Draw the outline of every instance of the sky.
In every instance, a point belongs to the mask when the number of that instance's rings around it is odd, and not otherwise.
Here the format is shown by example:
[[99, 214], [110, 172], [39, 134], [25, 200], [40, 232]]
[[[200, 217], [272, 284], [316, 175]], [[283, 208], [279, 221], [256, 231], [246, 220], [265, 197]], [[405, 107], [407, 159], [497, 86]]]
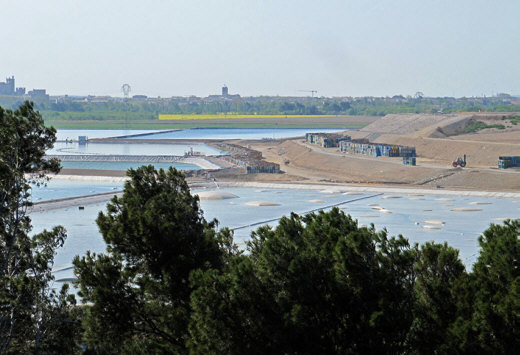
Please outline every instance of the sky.
[[272, 95], [289, 96], [311, 95], [304, 90], [316, 90], [318, 96], [374, 96], [413, 95], [419, 91], [428, 96], [489, 96], [503, 92], [520, 95], [520, 0], [319, 0], [90, 0], [86, 1], [70, 0], [0, 0], [0, 81], [14, 74], [17, 86], [46, 89], [52, 95], [101, 95], [122, 96], [121, 87], [125, 82], [132, 86], [131, 95], [141, 94], [160, 97], [219, 94], [222, 84], [228, 85], [230, 94], [246, 96]]

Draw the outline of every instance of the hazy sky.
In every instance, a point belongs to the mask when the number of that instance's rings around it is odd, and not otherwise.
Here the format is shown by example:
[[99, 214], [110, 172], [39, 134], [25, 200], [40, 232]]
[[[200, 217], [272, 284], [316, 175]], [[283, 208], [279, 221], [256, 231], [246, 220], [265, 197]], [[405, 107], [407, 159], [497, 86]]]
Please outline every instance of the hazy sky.
[[428, 96], [477, 96], [503, 92], [520, 94], [520, 0], [396, 0], [392, 1], [350, 0], [129, 0], [125, 1], [113, 0], [0, 0], [0, 82], [7, 76], [15, 75], [17, 87], [46, 88], [50, 94], [88, 94], [121, 96], [120, 88], [123, 83], [130, 83], [133, 94], [156, 96], [206, 95], [220, 93], [221, 84], [227, 84], [230, 92], [243, 95], [308, 95], [297, 90], [317, 90], [319, 96], [390, 96], [396, 94], [412, 95], [419, 90]]

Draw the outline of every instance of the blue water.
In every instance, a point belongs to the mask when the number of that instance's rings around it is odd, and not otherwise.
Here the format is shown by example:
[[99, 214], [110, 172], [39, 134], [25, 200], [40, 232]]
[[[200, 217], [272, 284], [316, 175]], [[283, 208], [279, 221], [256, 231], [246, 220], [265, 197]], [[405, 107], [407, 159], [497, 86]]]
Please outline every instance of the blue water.
[[202, 143], [172, 143], [168, 144], [154, 143], [89, 143], [85, 145], [80, 145], [77, 143], [71, 143], [57, 142], [51, 150], [45, 152], [50, 155], [133, 155], [148, 156], [153, 155], [170, 155], [181, 156], [193, 149], [193, 151], [201, 152], [206, 155], [219, 155], [224, 153], [219, 150]]
[[[503, 223], [499, 218], [520, 218], [520, 201], [511, 199], [431, 195], [419, 196], [397, 195], [401, 198], [385, 198], [388, 194], [355, 201], [351, 200], [372, 196], [372, 193], [345, 195], [338, 193], [332, 194], [318, 191], [282, 189], [263, 190], [248, 188], [227, 188], [224, 190], [236, 194], [240, 198], [215, 201], [201, 201], [201, 206], [207, 219], [218, 218], [221, 227], [236, 228], [287, 215], [292, 211], [301, 214], [310, 210], [338, 203], [348, 202], [339, 207], [358, 220], [361, 225], [369, 225], [373, 223], [378, 230], [387, 228], [389, 235], [403, 234], [412, 243], [423, 243], [427, 241], [446, 242], [460, 250], [460, 257], [469, 268], [475, 262], [478, 252], [478, 236], [492, 223]], [[55, 263], [55, 269], [69, 265], [75, 255], [84, 255], [86, 251], [103, 252], [105, 248], [104, 243], [95, 223], [98, 212], [104, 208], [106, 204], [86, 205], [84, 211], [72, 208], [36, 213], [31, 214], [35, 232], [61, 223], [68, 229], [68, 238], [64, 248], [59, 251]], [[54, 188], [53, 196], [99, 191], [107, 191], [122, 186], [122, 183], [108, 184], [99, 184], [79, 183], [75, 186], [70, 182], [57, 182]], [[242, 248], [249, 237], [251, 231], [259, 227], [255, 226], [235, 230], [235, 240]], [[446, 223], [437, 230], [423, 229], [426, 220], [439, 220]], [[267, 201], [279, 203], [279, 206], [256, 207], [245, 205], [251, 201]], [[457, 207], [466, 207], [482, 209], [475, 212], [454, 212], [450, 210]], [[34, 195], [47, 200], [50, 191], [38, 194], [35, 190]], [[388, 214], [374, 210], [375, 207], [381, 207], [393, 212]], [[73, 273], [69, 270], [55, 276], [68, 277]], [[485, 205], [471, 205], [476, 201], [490, 203]], [[440, 197], [453, 199], [453, 201], [438, 201]], [[277, 221], [268, 223], [275, 227]]]
[[[429, 195], [419, 197], [403, 195], [399, 198], [386, 198], [382, 196], [356, 201], [340, 206], [345, 212], [358, 220], [360, 224], [369, 225], [373, 222], [377, 229], [387, 228], [390, 235], [402, 234], [413, 243], [421, 243], [432, 240], [439, 242], [447, 241], [451, 246], [459, 249], [462, 260], [468, 265], [474, 263], [478, 245], [477, 238], [491, 223], [502, 223], [494, 218], [520, 218], [520, 202], [509, 199], [453, 196], [453, 197]], [[227, 189], [241, 198], [219, 201], [202, 201], [202, 205], [207, 218], [218, 218], [222, 226], [237, 227], [286, 215], [291, 211], [301, 214], [311, 209], [372, 195], [370, 194], [353, 195], [331, 194], [316, 191], [294, 190], [270, 190], [266, 192], [255, 192], [262, 190], [246, 189]], [[253, 200], [264, 200], [280, 203], [280, 206], [268, 207], [254, 207], [243, 204]], [[251, 231], [259, 227], [238, 229], [235, 234], [236, 240], [241, 243], [247, 241]], [[446, 223], [439, 230], [422, 229], [427, 220], [439, 220]], [[476, 212], [452, 212], [451, 208], [466, 207], [482, 209]], [[371, 208], [379, 206], [392, 212], [387, 215]], [[474, 201], [488, 202], [488, 205], [470, 205]], [[455, 201], [437, 201], [436, 198], [449, 198]], [[312, 200], [321, 200], [324, 202], [309, 202]], [[378, 204], [378, 206], [368, 206], [371, 204]], [[269, 223], [274, 226], [277, 222]]]
[[[309, 132], [337, 132], [346, 130], [344, 129], [304, 128], [197, 128], [195, 129], [186, 129], [173, 132], [168, 132], [168, 130], [102, 130], [104, 129], [92, 130], [62, 129], [57, 130], [57, 136], [58, 140], [72, 139], [77, 140], [79, 136], [86, 136], [89, 138], [108, 138], [124, 136], [137, 135], [134, 139], [260, 139], [265, 138], [272, 139], [289, 138], [303, 136]], [[161, 134], [153, 134], [161, 131], [166, 132]], [[147, 133], [151, 135], [141, 135]]]
[[170, 166], [175, 168], [178, 170], [198, 170], [202, 169], [198, 166], [193, 164], [181, 163], [173, 162], [175, 163], [162, 163], [158, 162], [148, 163], [144, 162], [112, 161], [91, 161], [71, 162], [65, 161], [61, 162], [62, 168], [79, 169], [89, 169], [112, 170], [127, 170], [131, 168], [135, 169], [143, 165], [153, 165], [157, 169], [169, 169]]
[[79, 136], [86, 136], [89, 138], [108, 138], [120, 136], [133, 135], [137, 134], [159, 132], [164, 130], [141, 130], [119, 129], [78, 129], [57, 129], [57, 140], [63, 140], [68, 139], [77, 140]]
[[[45, 186], [39, 187], [33, 186], [31, 191], [32, 201], [35, 202], [69, 197], [73, 197], [94, 194], [108, 192], [116, 190], [122, 190], [123, 186], [123, 182], [88, 181], [65, 180], [51, 179]], [[54, 223], [63, 223], [61, 222], [51, 222]]]
[[272, 139], [288, 138], [305, 136], [305, 133], [312, 132], [337, 132], [346, 130], [344, 129], [295, 128], [200, 128], [196, 129], [189, 129], [146, 136], [140, 136], [135, 139], [265, 139], [263, 138]]

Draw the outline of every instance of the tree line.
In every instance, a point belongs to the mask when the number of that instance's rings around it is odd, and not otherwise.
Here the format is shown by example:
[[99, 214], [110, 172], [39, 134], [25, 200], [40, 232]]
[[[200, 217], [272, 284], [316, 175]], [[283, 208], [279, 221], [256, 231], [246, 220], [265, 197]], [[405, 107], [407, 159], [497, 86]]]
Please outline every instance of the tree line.
[[274, 353], [298, 354], [391, 353], [514, 353], [520, 342], [520, 220], [510, 220], [500, 225], [493, 224], [479, 237], [480, 253], [471, 270], [466, 270], [457, 250], [445, 243], [410, 244], [403, 236], [389, 237], [386, 230], [376, 231], [374, 226], [362, 227], [352, 217], [337, 209], [304, 215], [291, 214], [282, 218], [276, 228], [264, 226], [253, 232], [244, 249], [238, 248], [229, 229], [218, 227], [218, 220], [205, 220], [197, 195], [192, 195], [183, 174], [175, 169], [157, 170], [151, 165], [128, 171], [123, 195], [112, 199], [96, 221], [106, 245], [105, 253], [78, 256], [73, 260], [78, 300], [65, 287], [53, 291], [52, 259], [67, 237], [62, 226], [32, 236], [28, 210], [30, 206], [30, 182], [45, 183], [45, 172], [59, 171], [59, 162], [44, 160], [44, 151], [55, 142], [55, 131], [44, 126], [42, 117], [29, 102], [15, 110], [0, 109], [0, 199], [0, 353], [69, 353], [82, 352], [96, 354], [127, 353], [259, 354]]
[[[96, 121], [125, 120], [135, 121], [144, 120], [157, 120], [158, 114], [215, 114], [226, 113], [288, 115], [343, 115], [366, 116], [383, 116], [389, 114], [416, 113], [426, 113], [477, 112], [481, 110], [489, 112], [520, 112], [520, 105], [511, 104], [512, 98], [493, 97], [487, 98], [461, 98], [441, 97], [437, 98], [421, 97], [406, 97], [398, 95], [393, 97], [328, 98], [255, 97], [251, 98], [246, 97], [227, 100], [205, 101], [199, 98], [173, 98], [157, 100], [109, 100], [102, 102], [79, 102], [66, 99], [59, 101], [38, 100], [35, 104], [35, 108], [41, 112], [44, 118], [50, 122], [57, 120], [62, 121], [73, 120], [78, 121], [92, 120]], [[16, 97], [0, 96], [0, 104], [14, 110], [23, 103], [23, 99]]]

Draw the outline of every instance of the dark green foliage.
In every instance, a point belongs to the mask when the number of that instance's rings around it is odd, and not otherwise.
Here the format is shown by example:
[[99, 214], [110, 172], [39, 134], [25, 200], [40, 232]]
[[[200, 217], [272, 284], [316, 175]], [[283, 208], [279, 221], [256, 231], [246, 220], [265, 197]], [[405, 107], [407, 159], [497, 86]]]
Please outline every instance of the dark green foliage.
[[194, 274], [191, 281], [199, 287], [192, 295], [193, 317], [190, 345], [194, 353], [302, 353], [397, 352], [405, 350], [405, 337], [412, 320], [410, 310], [413, 298], [413, 282], [411, 278], [416, 252], [403, 237], [388, 239], [384, 231], [378, 233], [372, 228], [359, 228], [356, 222], [336, 208], [329, 212], [302, 216], [293, 214], [288, 218], [283, 218], [275, 231], [265, 226], [254, 233], [248, 246], [249, 256], [237, 256], [224, 274], [213, 270]]
[[[57, 294], [51, 287], [52, 277], [51, 270], [56, 249], [62, 246], [66, 237], [64, 229], [60, 227], [30, 237], [31, 223], [26, 211], [30, 204], [30, 182], [40, 184], [45, 182], [45, 172], [59, 172], [59, 161], [48, 161], [43, 158], [46, 149], [51, 148], [55, 140], [55, 129], [46, 128], [40, 114], [34, 110], [32, 103], [26, 102], [15, 111], [0, 109], [0, 309], [0, 352], [15, 352], [20, 353], [39, 352], [44, 353], [71, 352], [75, 347], [74, 336], [79, 330], [74, 322], [64, 327], [64, 323], [71, 321], [71, 307], [75, 300], [68, 295], [66, 286]], [[66, 335], [68, 339], [60, 339]]]
[[485, 129], [494, 128], [501, 129], [501, 130], [505, 129], [505, 126], [501, 124], [493, 124], [489, 125], [484, 123], [480, 121], [475, 121], [477, 122], [472, 123], [464, 128], [463, 132], [466, 133], [471, 133], [479, 131]]
[[237, 255], [224, 271], [211, 270], [192, 274], [192, 282], [198, 286], [191, 298], [193, 310], [189, 346], [193, 353], [237, 354], [242, 353], [285, 353], [289, 354], [344, 353], [512, 353], [519, 346], [520, 284], [518, 267], [520, 222], [507, 222], [505, 226], [492, 225], [481, 239], [482, 254], [472, 273], [466, 273], [457, 251], [446, 244], [427, 243], [420, 247], [410, 247], [403, 237], [387, 239], [385, 232], [376, 232], [371, 228], [359, 228], [351, 218], [334, 209], [329, 212], [302, 216], [293, 215], [282, 219], [275, 230], [263, 226], [253, 235], [246, 255]]
[[192, 196], [182, 173], [173, 169], [156, 171], [151, 165], [127, 172], [131, 180], [126, 183], [123, 196], [119, 198], [115, 197], [107, 207], [107, 213], [100, 213], [97, 222], [107, 246], [107, 253], [99, 255], [91, 254], [74, 260], [75, 269], [84, 302], [92, 302], [87, 312], [85, 341], [97, 351], [114, 353], [124, 349], [129, 352], [139, 348], [141, 352], [183, 352], [187, 338], [187, 327], [190, 315], [189, 299], [192, 289], [189, 284], [190, 271], [200, 269], [221, 268], [225, 261], [224, 244], [226, 237], [215, 232], [215, 222], [208, 222], [203, 218], [197, 197]]
[[493, 225], [480, 237], [479, 242], [482, 249], [472, 274], [472, 281], [474, 286], [473, 311], [471, 322], [471, 329], [475, 331], [475, 340], [484, 352], [501, 353], [516, 353], [520, 345], [520, 220], [506, 221], [505, 225]]
[[510, 121], [513, 125], [517, 125], [520, 121], [520, 116], [515, 116], [513, 117], [512, 118], [511, 116]]
[[427, 241], [420, 249], [415, 267], [415, 274], [416, 278], [414, 290], [413, 322], [408, 336], [411, 349], [418, 353], [448, 353], [452, 345], [451, 343], [450, 327], [457, 318], [457, 303], [460, 295], [456, 287], [465, 275], [464, 266], [459, 258], [458, 251], [445, 244], [435, 244]]
[[113, 199], [97, 221], [107, 245], [107, 253], [76, 258], [74, 262], [85, 307], [84, 340], [92, 353], [176, 353], [213, 354], [260, 354], [429, 353], [513, 353], [518, 346], [520, 313], [520, 221], [509, 221], [503, 226], [492, 225], [480, 239], [482, 252], [472, 272], [467, 273], [457, 251], [446, 244], [427, 243], [411, 246], [403, 236], [389, 238], [385, 230], [378, 232], [372, 227], [359, 227], [357, 222], [338, 209], [301, 216], [295, 214], [282, 218], [276, 228], [262, 227], [253, 233], [244, 254], [232, 243], [232, 233], [226, 229], [216, 232], [214, 223], [204, 220], [196, 197], [192, 197], [182, 174], [172, 169], [166, 172], [143, 167], [137, 170], [130, 170], [123, 197]]

